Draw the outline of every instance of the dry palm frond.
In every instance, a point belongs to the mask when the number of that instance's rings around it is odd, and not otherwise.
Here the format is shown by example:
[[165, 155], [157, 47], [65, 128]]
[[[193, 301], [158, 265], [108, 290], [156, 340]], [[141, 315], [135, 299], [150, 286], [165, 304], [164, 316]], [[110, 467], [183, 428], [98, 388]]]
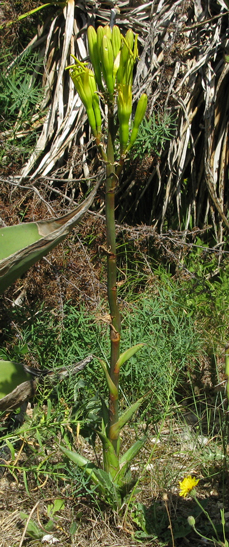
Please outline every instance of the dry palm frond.
[[[150, 29], [136, 75], [136, 85], [151, 94], [151, 112], [158, 102], [177, 113], [177, 125], [175, 133], [168, 146], [156, 161], [156, 166], [152, 169], [141, 193], [136, 199], [135, 213], [141, 199], [149, 196], [149, 180], [152, 198], [152, 208], [147, 220], [154, 219], [155, 226], [159, 223], [162, 230], [166, 216], [171, 213], [171, 206], [176, 210], [177, 228], [188, 229], [192, 216], [192, 225], [202, 225], [208, 221], [210, 216], [214, 227], [216, 242], [222, 242], [223, 228], [229, 228], [229, 222], [227, 218], [227, 195], [226, 188], [228, 165], [228, 96], [227, 91], [229, 75], [228, 65], [224, 61], [223, 53], [228, 43], [227, 32], [227, 22], [228, 16], [225, 6], [211, 2], [212, 13], [198, 1], [170, 2], [165, 0], [157, 4], [153, 2]], [[155, 200], [155, 187], [157, 196]]]
[[[157, 226], [162, 230], [165, 222], [173, 228], [186, 230], [196, 225], [201, 226], [212, 223], [217, 244], [222, 242], [224, 230], [229, 228], [227, 179], [228, 173], [228, 97], [229, 65], [225, 63], [224, 56], [228, 46], [228, 12], [223, 0], [202, 3], [197, 0], [164, 0], [141, 3], [135, 0], [112, 2], [85, 0], [76, 4], [73, 0], [69, 0], [62, 13], [57, 14], [31, 43], [32, 48], [43, 48], [43, 85], [46, 91], [41, 110], [47, 109], [38, 140], [33, 153], [21, 172], [21, 181], [28, 176], [33, 180], [52, 174], [60, 165], [65, 165], [64, 176], [73, 179], [76, 155], [84, 158], [80, 168], [84, 177], [90, 173], [90, 168], [87, 149], [91, 144], [85, 111], [65, 68], [69, 63], [71, 53], [82, 59], [87, 59], [86, 31], [88, 24], [107, 24], [114, 15], [123, 32], [130, 26], [138, 33], [141, 52], [134, 79], [134, 102], [144, 91], [150, 96], [148, 117], [156, 110], [175, 113], [176, 127], [170, 140], [154, 159], [144, 178], [139, 181], [139, 169], [129, 167], [119, 193], [120, 220], [134, 215], [137, 220]], [[131, 206], [129, 212], [127, 208], [129, 201], [125, 198], [131, 195]]]

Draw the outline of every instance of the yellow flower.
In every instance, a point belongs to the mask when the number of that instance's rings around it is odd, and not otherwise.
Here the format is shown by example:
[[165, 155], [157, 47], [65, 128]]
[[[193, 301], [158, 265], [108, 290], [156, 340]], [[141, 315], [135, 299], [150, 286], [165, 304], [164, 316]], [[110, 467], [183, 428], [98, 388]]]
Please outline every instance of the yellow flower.
[[199, 481], [199, 479], [197, 480], [189, 475], [188, 477], [184, 478], [182, 482], [179, 482], [180, 487], [180, 491], [179, 495], [185, 497], [191, 492], [198, 483]]

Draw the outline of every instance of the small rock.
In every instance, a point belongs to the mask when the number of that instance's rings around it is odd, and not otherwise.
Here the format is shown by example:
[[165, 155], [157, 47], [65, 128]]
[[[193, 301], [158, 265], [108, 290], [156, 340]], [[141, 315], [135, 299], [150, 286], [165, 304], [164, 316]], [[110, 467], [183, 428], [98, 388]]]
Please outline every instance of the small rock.
[[55, 544], [56, 543], [60, 541], [52, 535], [51, 534], [47, 534], [45, 535], [44, 535], [41, 541], [43, 542], [41, 543], [45, 543], [46, 542], [50, 544], [51, 545]]

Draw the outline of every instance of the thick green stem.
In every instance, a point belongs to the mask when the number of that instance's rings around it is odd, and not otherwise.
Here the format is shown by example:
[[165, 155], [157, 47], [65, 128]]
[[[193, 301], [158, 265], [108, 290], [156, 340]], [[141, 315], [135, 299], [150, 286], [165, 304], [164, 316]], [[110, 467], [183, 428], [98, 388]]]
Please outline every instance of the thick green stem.
[[[110, 365], [110, 376], [118, 391], [119, 383], [119, 373], [114, 368], [119, 357], [120, 349], [120, 339], [121, 325], [120, 316], [117, 298], [117, 276], [116, 253], [115, 217], [115, 192], [118, 178], [115, 173], [114, 156], [114, 141], [115, 137], [114, 118], [113, 103], [108, 110], [108, 133], [107, 156], [106, 187], [106, 219], [107, 241], [107, 254], [108, 288], [108, 298], [111, 318], [110, 331], [111, 350]], [[109, 395], [109, 417], [108, 436], [117, 452], [117, 439], [110, 438], [110, 428], [118, 419], [118, 396], [114, 397], [111, 392]]]

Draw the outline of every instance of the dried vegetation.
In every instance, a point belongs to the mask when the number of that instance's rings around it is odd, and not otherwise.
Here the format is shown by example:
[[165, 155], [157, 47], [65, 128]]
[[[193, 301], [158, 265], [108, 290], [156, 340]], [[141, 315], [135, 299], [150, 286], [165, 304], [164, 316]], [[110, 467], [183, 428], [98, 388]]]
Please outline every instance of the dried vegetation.
[[[117, 197], [119, 220], [152, 225], [161, 231], [166, 227], [187, 230], [196, 226], [201, 228], [207, 224], [213, 226], [213, 235], [218, 245], [223, 243], [224, 234], [228, 229], [228, 119], [227, 112], [228, 63], [224, 61], [228, 46], [228, 15], [224, 1], [202, 2], [187, 0], [163, 0], [159, 2], [138, 3], [118, 2], [115, 8], [103, 1], [98, 4], [91, 2], [68, 2], [66, 7], [51, 11], [37, 33], [26, 47], [39, 52], [43, 60], [42, 82], [45, 92], [40, 108], [29, 128], [24, 129], [25, 134], [36, 127], [38, 137], [36, 146], [17, 178], [17, 182], [33, 184], [45, 180], [54, 188], [58, 177], [65, 180], [65, 195], [73, 200], [81, 183], [75, 179], [84, 179], [83, 193], [91, 183], [90, 176], [97, 176], [103, 172], [103, 167], [96, 157], [96, 151], [88, 127], [85, 112], [66, 69], [71, 53], [82, 59], [87, 59], [86, 30], [88, 23], [103, 24], [109, 22], [112, 8], [116, 13], [116, 21], [124, 32], [130, 25], [139, 33], [140, 57], [134, 80], [134, 101], [144, 90], [149, 95], [148, 116], [166, 111], [175, 115], [176, 125], [170, 142], [154, 157], [127, 165]], [[6, 139], [3, 132], [1, 138]]]

